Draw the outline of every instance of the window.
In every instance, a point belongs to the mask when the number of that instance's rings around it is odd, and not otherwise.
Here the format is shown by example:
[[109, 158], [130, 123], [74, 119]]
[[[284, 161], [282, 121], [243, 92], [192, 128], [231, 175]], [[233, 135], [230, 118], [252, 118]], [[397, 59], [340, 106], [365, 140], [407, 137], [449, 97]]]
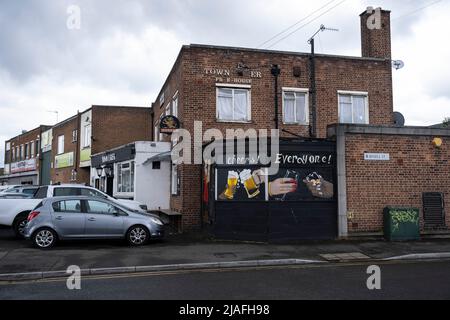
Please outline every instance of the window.
[[152, 169], [160, 169], [161, 167], [161, 162], [159, 161], [155, 161], [153, 162], [152, 163]]
[[58, 135], [57, 143], [58, 141], [57, 150], [57, 154], [63, 154], [64, 152], [64, 135], [60, 135], [59, 137]]
[[14, 162], [16, 157], [15, 148], [12, 148], [12, 161]]
[[30, 152], [30, 156], [31, 158], [34, 157], [35, 153], [35, 143], [33, 140], [31, 143]]
[[76, 142], [77, 140], [77, 131], [76, 129], [72, 131], [72, 142]]
[[36, 193], [34, 197], [36, 199], [43, 199], [47, 197], [48, 187], [39, 187], [39, 188]]
[[81, 204], [80, 200], [64, 200], [66, 201], [62, 201], [54, 202], [52, 205], [54, 212], [62, 213], [64, 212], [81, 213]]
[[283, 89], [283, 123], [288, 124], [298, 124], [307, 125], [309, 121], [308, 98], [308, 91], [300, 89], [287, 89]]
[[367, 93], [353, 93], [339, 92], [339, 123], [369, 124], [368, 99]]
[[20, 160], [23, 160], [24, 158], [24, 146], [22, 145], [20, 145]]
[[71, 174], [71, 181], [76, 181], [77, 179], [77, 171], [76, 169], [72, 169]]
[[32, 188], [28, 189], [24, 189], [23, 188], [22, 193], [30, 195], [34, 195], [37, 190], [37, 188]]
[[173, 99], [172, 106], [172, 115], [176, 117], [178, 117], [178, 93], [176, 93]]
[[118, 166], [118, 172], [117, 176], [118, 176], [117, 192], [122, 193], [130, 193], [134, 192], [134, 161], [130, 161], [130, 162], [119, 163]]
[[115, 214], [119, 213], [123, 214], [124, 212], [118, 208], [110, 204], [104, 202], [92, 200], [88, 200], [86, 204], [87, 206], [87, 212], [93, 214]]
[[91, 125], [89, 124], [84, 127], [84, 135], [83, 144], [83, 148], [86, 148], [91, 146]]
[[171, 113], [170, 107], [170, 103], [166, 106], [164, 115], [170, 115]]
[[172, 165], [171, 182], [171, 191], [172, 195], [178, 195], [179, 185], [178, 173], [178, 169], [177, 165]]
[[35, 145], [35, 153], [36, 157], [39, 155], [40, 141], [38, 140], [36, 140]]
[[79, 196], [81, 193], [81, 188], [65, 187], [59, 187], [54, 189], [54, 193], [53, 195], [54, 197], [61, 196]]
[[166, 93], [162, 92], [160, 98], [159, 97], [160, 107], [164, 106], [163, 105], [165, 100], [165, 94]]
[[217, 119], [224, 121], [250, 121], [250, 89], [232, 88], [228, 88], [218, 87], [217, 90]]

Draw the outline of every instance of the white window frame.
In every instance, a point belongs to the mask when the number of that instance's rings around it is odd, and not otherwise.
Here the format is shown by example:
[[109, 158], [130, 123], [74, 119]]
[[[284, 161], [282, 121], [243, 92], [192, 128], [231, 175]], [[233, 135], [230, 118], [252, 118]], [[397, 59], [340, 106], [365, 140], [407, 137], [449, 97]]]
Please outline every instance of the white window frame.
[[[57, 155], [64, 154], [64, 145], [65, 141], [63, 140], [65, 140], [64, 135], [59, 135], [57, 138]], [[61, 140], [60, 142], [60, 138], [62, 138], [62, 141]], [[62, 142], [62, 146], [61, 143], [61, 141]], [[62, 151], [61, 149], [62, 147]]]
[[[125, 197], [133, 197], [134, 199], [134, 195], [136, 191], [136, 163], [135, 159], [131, 159], [133, 160], [129, 160], [121, 162], [115, 164], [115, 174], [114, 183], [115, 195]], [[133, 171], [134, 172], [133, 181], [131, 181], [131, 184], [133, 188], [133, 191], [129, 192], [119, 191], [119, 166], [120, 168], [120, 174], [122, 171], [121, 166], [125, 164], [129, 164], [130, 177], [131, 179], [131, 167], [134, 166]], [[120, 181], [121, 181], [123, 185], [123, 179], [124, 178], [120, 177]]]
[[[251, 85], [229, 84], [216, 84], [216, 121], [219, 122], [241, 123], [250, 123], [251, 121]], [[241, 89], [246, 90], [248, 91], [247, 98], [247, 119], [245, 120], [240, 120], [220, 119], [219, 116], [218, 103], [219, 93], [219, 89]], [[233, 95], [233, 100], [232, 104], [234, 109], [234, 92]]]
[[342, 123], [341, 120], [341, 114], [340, 99], [340, 95], [349, 95], [351, 96], [352, 106], [352, 120], [351, 124], [356, 124], [353, 119], [353, 96], [364, 96], [365, 98], [365, 116], [366, 120], [364, 124], [370, 124], [369, 113], [369, 96], [368, 92], [360, 91], [353, 91], [339, 90], [337, 91], [338, 114], [338, 123]]
[[30, 151], [30, 158], [33, 158], [35, 155], [35, 142], [33, 141], [31, 142]]
[[[282, 118], [283, 124], [304, 125], [309, 125], [309, 89], [304, 88], [286, 87], [282, 87]], [[305, 109], [306, 121], [305, 123], [301, 123], [297, 121], [295, 122], [289, 122], [285, 121], [285, 103], [284, 94], [287, 92], [304, 93], [305, 95]], [[295, 118], [297, 118], [296, 113], [296, 107], [294, 110], [295, 114]]]
[[172, 114], [171, 113], [171, 102], [169, 102], [165, 108], [164, 116]]
[[176, 117], [178, 117], [178, 90], [174, 95], [172, 99], [172, 115]]
[[77, 142], [78, 134], [77, 129], [73, 129], [75, 130], [72, 130], [72, 143]]
[[85, 124], [83, 131], [84, 129], [83, 136], [84, 134], [83, 144], [83, 148], [87, 148], [91, 146], [91, 136], [92, 134], [91, 127], [92, 129], [91, 124]]

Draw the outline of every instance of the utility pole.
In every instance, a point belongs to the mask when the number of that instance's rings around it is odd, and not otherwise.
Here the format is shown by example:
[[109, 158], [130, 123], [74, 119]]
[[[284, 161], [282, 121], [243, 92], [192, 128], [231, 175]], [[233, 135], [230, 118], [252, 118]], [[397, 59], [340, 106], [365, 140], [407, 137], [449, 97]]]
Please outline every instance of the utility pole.
[[311, 105], [311, 123], [309, 129], [311, 138], [316, 138], [317, 136], [316, 128], [317, 108], [317, 93], [316, 86], [315, 63], [315, 54], [314, 37], [319, 33], [326, 30], [333, 31], [338, 31], [338, 29], [327, 28], [322, 24], [319, 29], [312, 36], [308, 41], [311, 47], [311, 52], [309, 57], [310, 67], [310, 83]]

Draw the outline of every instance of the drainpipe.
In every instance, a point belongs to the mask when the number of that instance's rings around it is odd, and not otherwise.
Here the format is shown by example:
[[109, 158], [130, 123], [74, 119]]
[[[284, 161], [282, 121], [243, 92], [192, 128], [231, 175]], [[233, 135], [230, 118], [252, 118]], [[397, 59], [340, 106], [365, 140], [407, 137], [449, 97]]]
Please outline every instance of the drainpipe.
[[275, 123], [275, 129], [278, 129], [278, 104], [278, 76], [280, 75], [281, 71], [281, 70], [277, 64], [273, 65], [272, 64], [271, 73], [274, 77], [274, 95], [275, 115], [274, 119]]
[[81, 125], [80, 116], [81, 118], [79, 110], [77, 113], [77, 127], [76, 132], [77, 136], [76, 143], [76, 149], [77, 147], [75, 154], [75, 163], [76, 179], [76, 183], [78, 179], [79, 169], [79, 162], [80, 156], [79, 158], [80, 148], [80, 136], [81, 136], [80, 132], [81, 128], [80, 127]]
[[315, 68], [315, 59], [314, 42], [314, 38], [310, 38], [309, 42], [311, 46], [311, 53], [309, 58], [310, 62], [310, 82], [311, 104], [311, 113], [310, 136], [313, 138], [317, 137], [316, 136], [316, 91]]

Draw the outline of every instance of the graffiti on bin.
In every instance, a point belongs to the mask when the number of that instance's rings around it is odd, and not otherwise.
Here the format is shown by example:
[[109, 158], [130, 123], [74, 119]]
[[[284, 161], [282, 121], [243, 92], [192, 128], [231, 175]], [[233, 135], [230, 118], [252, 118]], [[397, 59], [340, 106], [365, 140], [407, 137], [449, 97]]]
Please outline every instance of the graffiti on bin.
[[398, 230], [400, 226], [401, 223], [411, 223], [417, 225], [418, 225], [419, 221], [419, 217], [416, 211], [414, 210], [407, 209], [401, 210], [402, 209], [397, 209], [395, 210], [391, 210], [390, 212], [392, 223], [393, 230], [394, 232]]

